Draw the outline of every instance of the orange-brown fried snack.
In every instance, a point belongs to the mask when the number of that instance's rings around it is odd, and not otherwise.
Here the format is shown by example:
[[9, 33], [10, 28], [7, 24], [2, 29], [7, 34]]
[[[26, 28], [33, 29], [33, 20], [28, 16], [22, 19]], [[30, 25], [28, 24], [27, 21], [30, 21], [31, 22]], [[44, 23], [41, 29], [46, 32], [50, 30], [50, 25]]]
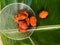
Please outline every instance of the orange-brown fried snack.
[[30, 22], [29, 18], [27, 18], [25, 19], [28, 26], [30, 25], [30, 24], [29, 20]]
[[39, 17], [43, 19], [47, 17], [48, 15], [48, 11], [43, 10], [43, 12], [42, 10], [39, 14]]
[[26, 30], [28, 27], [27, 23], [23, 21], [20, 21], [19, 23], [19, 27]]
[[35, 16], [31, 16], [30, 18], [30, 22], [31, 26], [35, 27], [37, 22], [37, 20]]

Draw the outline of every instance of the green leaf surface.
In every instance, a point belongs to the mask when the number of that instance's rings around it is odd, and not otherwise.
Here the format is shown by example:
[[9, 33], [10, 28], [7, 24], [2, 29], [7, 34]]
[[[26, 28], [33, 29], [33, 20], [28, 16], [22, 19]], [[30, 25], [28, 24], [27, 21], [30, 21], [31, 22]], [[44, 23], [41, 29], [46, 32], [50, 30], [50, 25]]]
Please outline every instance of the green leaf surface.
[[47, 30], [43, 31], [42, 30], [40, 31], [35, 31], [31, 37], [35, 44], [36, 45], [60, 45], [60, 29], [53, 29], [55, 30], [51, 30], [45, 31]]
[[[55, 30], [50, 30], [46, 31], [48, 30], [42, 31], [43, 30], [37, 31], [39, 30], [34, 31], [34, 32], [31, 37], [23, 40], [12, 40], [3, 35], [1, 35], [2, 39], [4, 45], [60, 45], [60, 29], [53, 29]], [[31, 40], [32, 40], [32, 41], [31, 42]], [[32, 44], [32, 42], [33, 42], [33, 43]]]
[[[36, 15], [38, 22], [37, 21], [37, 26], [46, 26], [49, 25], [49, 26], [52, 25], [59, 25], [60, 26], [60, 5], [60, 0], [1, 0], [0, 3], [1, 1], [1, 5], [2, 9], [7, 5], [11, 3], [16, 2], [14, 3], [19, 2], [20, 3], [21, 2], [26, 4], [30, 6], [34, 11]], [[3, 35], [1, 35], [2, 39], [4, 45], [60, 45], [60, 27], [58, 28], [58, 29], [53, 28], [55, 29], [51, 29], [45, 30], [47, 29], [38, 30], [40, 29], [33, 31], [35, 32], [31, 35], [32, 36], [28, 38], [23, 40], [14, 40], [10, 39]], [[45, 19], [40, 19], [38, 15], [41, 10], [43, 10], [43, 9], [48, 11], [49, 13], [48, 17]], [[55, 26], [51, 26], [53, 27]], [[56, 26], [56, 27], [57, 27], [58, 26]], [[39, 27], [39, 28], [40, 28], [41, 27]]]

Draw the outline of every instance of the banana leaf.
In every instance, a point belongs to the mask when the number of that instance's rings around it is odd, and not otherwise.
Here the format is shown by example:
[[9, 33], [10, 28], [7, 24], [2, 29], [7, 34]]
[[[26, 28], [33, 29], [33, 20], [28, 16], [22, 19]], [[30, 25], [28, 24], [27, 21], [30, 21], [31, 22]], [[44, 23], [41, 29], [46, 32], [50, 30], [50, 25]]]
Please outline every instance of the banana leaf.
[[[29, 5], [34, 10], [35, 13], [37, 18], [37, 29], [36, 30], [34, 30], [34, 33], [28, 38], [23, 40], [13, 40], [6, 37], [5, 35], [1, 35], [2, 41], [3, 41], [3, 45], [60, 45], [60, 0], [1, 0], [0, 2], [1, 2], [1, 9], [3, 9], [7, 5], [12, 3], [15, 3], [18, 2], [18, 3], [21, 3], [21, 2], [26, 4]], [[47, 10], [49, 13], [48, 17], [46, 19], [40, 19], [38, 15], [41, 10]], [[52, 27], [51, 25], [53, 25]], [[56, 26], [57, 25], [57, 26]], [[56, 27], [57, 27], [57, 28]], [[39, 29], [40, 28], [40, 29]]]

